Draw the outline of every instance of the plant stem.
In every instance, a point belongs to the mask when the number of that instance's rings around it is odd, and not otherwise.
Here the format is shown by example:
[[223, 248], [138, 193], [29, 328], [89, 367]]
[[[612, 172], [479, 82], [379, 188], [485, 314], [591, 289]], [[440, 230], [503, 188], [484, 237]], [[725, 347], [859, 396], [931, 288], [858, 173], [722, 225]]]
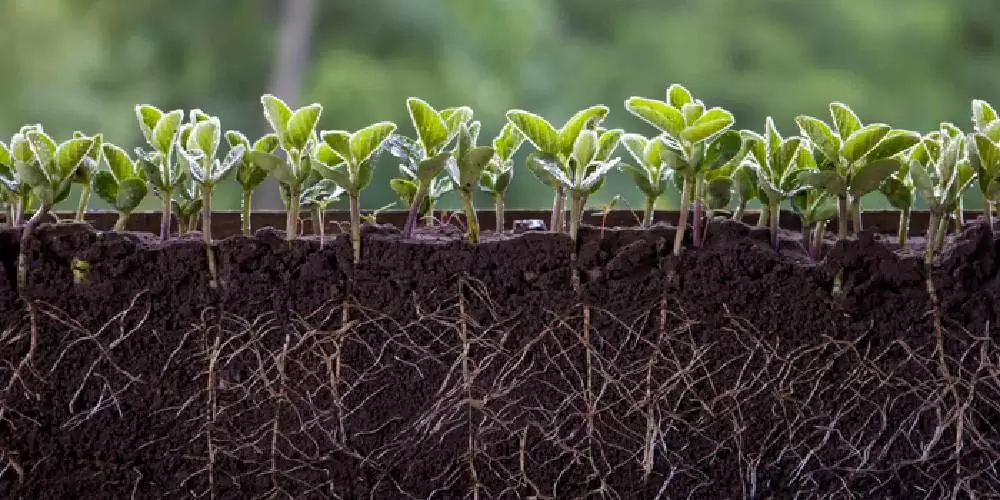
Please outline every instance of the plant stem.
[[316, 212], [318, 223], [318, 231], [320, 239], [320, 248], [324, 248], [325, 238], [325, 217], [326, 207], [317, 207]]
[[350, 203], [351, 231], [351, 238], [353, 251], [354, 265], [360, 264], [361, 252], [361, 229], [359, 192], [349, 193]]
[[23, 300], [26, 296], [27, 288], [27, 278], [30, 241], [36, 227], [49, 211], [51, 207], [43, 204], [36, 212], [26, 223], [21, 233], [17, 272], [17, 280], [18, 292]]
[[933, 262], [933, 258], [935, 249], [935, 245], [938, 222], [938, 215], [932, 212], [931, 213], [929, 219], [927, 232], [925, 236], [926, 244], [924, 262], [925, 266], [929, 267]]
[[732, 220], [738, 221], [742, 222], [744, 217], [745, 211], [747, 204], [747, 200], [742, 200], [739, 204], [737, 208], [732, 217]]
[[563, 216], [565, 200], [564, 193], [564, 188], [560, 186], [555, 189], [556, 192], [553, 204], [553, 209], [551, 217], [551, 231], [561, 235], [563, 228]]
[[505, 208], [503, 194], [494, 194], [496, 224], [496, 232], [499, 234], [503, 234], [505, 229]]
[[571, 218], [569, 222], [569, 234], [572, 241], [576, 242], [583, 209], [586, 201], [586, 194], [582, 193], [573, 192], [571, 200]]
[[403, 232], [403, 238], [411, 238], [413, 230], [419, 215], [419, 210], [425, 196], [427, 189], [422, 181], [420, 182], [417, 190], [414, 196], [409, 209]]
[[200, 212], [196, 211], [190, 215], [184, 231], [189, 232], [194, 231], [198, 226], [199, 217], [199, 213]]
[[766, 227], [769, 223], [770, 217], [770, 213], [769, 206], [766, 205], [762, 205], [756, 226], [759, 227]]
[[318, 205], [312, 206], [312, 212], [313, 234], [318, 235], [322, 234], [322, 227], [320, 227], [323, 218], [322, 213], [322, 208]]
[[688, 212], [690, 208], [693, 186], [693, 182], [689, 179], [685, 179], [683, 183], [681, 204], [678, 223], [675, 234], [675, 236], [673, 252], [675, 256], [679, 256], [681, 252], [683, 242], [684, 234], [686, 230]]
[[693, 244], [695, 248], [701, 247], [703, 219], [702, 200], [703, 196], [704, 182], [703, 176], [696, 176], [695, 185], [693, 207], [692, 236]]
[[802, 244], [804, 249], [807, 253], [811, 255], [811, 244], [812, 228], [805, 220], [801, 220], [801, 234]]
[[990, 200], [985, 200], [984, 203], [983, 214], [989, 227], [992, 229], [993, 215], [993, 204]]
[[14, 217], [13, 219], [14, 223], [14, 227], [20, 227], [24, 222], [24, 218], [27, 202], [26, 196], [24, 197], [18, 197], [17, 203], [13, 213]]
[[645, 209], [644, 213], [641, 228], [648, 228], [651, 226], [654, 212], [656, 197], [650, 196], [646, 197]]
[[964, 204], [963, 200], [959, 197], [958, 204], [955, 210], [954, 214], [955, 228], [955, 233], [960, 233], [965, 224], [964, 213]]
[[907, 244], [908, 232], [910, 221], [910, 216], [911, 208], [907, 207], [900, 211], [900, 216], [898, 234], [898, 243], [901, 247], [905, 248]]
[[474, 209], [471, 190], [461, 188], [460, 193], [466, 218], [467, 234], [470, 244], [474, 245], [479, 242], [479, 229], [478, 216]]
[[160, 232], [161, 240], [167, 240], [170, 234], [169, 230], [172, 216], [172, 194], [170, 190], [166, 190], [161, 193], [163, 203], [163, 207]]
[[119, 216], [114, 226], [114, 231], [121, 231], [125, 230], [125, 229], [130, 213], [125, 211], [119, 213]]
[[778, 250], [778, 226], [780, 215], [780, 201], [776, 202], [772, 202], [770, 209], [770, 231], [772, 248], [776, 251]]
[[945, 216], [940, 217], [939, 224], [935, 235], [935, 239], [933, 243], [935, 250], [940, 250], [943, 246], [950, 218], [946, 214]]
[[848, 235], [848, 204], [846, 195], [840, 195], [838, 198], [838, 239], [845, 239]]
[[178, 234], [184, 234], [187, 232], [188, 224], [188, 220], [180, 214], [178, 214], [178, 219], [177, 224], [178, 230]]
[[80, 198], [74, 220], [76, 222], [83, 222], [85, 213], [89, 202], [91, 187], [89, 182], [82, 184], [82, 186]]
[[212, 197], [212, 186], [208, 185], [202, 187], [203, 205], [202, 227], [203, 239], [206, 250], [207, 261], [211, 280], [209, 284], [210, 288], [216, 288], [218, 284], [217, 270], [213, 243], [211, 221]]
[[241, 203], [241, 229], [243, 234], [247, 236], [251, 236], [251, 213], [252, 191], [248, 189], [244, 189], [242, 192]]
[[853, 234], [858, 235], [863, 229], [862, 225], [861, 199], [852, 197], [850, 201]]
[[810, 246], [810, 255], [814, 261], [819, 260], [821, 257], [826, 223], [826, 221], [820, 221], [815, 224], [812, 236], [813, 240]]
[[290, 241], [296, 239], [298, 235], [298, 231], [300, 204], [300, 186], [288, 185], [288, 204], [286, 208], [287, 219], [286, 220], [286, 240]]

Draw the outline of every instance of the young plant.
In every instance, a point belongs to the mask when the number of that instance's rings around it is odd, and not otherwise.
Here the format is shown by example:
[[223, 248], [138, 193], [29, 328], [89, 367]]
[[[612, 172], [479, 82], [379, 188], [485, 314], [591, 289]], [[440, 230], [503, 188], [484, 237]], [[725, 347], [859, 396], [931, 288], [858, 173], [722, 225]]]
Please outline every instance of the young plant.
[[[74, 219], [75, 222], [83, 222], [85, 213], [89, 202], [95, 174], [98, 170], [103, 158], [103, 135], [99, 133], [91, 137], [94, 142], [88, 154], [80, 164], [74, 176], [74, 183], [81, 185], [81, 193]], [[81, 132], [77, 131], [73, 133], [73, 138], [85, 138], [87, 136]]]
[[183, 117], [182, 110], [174, 110], [166, 113], [150, 105], [137, 105], [135, 111], [143, 136], [153, 150], [147, 151], [137, 148], [138, 163], [157, 196], [161, 199], [163, 206], [160, 235], [163, 240], [168, 239], [172, 212], [172, 201], [173, 193], [184, 180], [186, 173], [175, 159], [175, 151]]
[[790, 199], [803, 188], [801, 183], [802, 171], [811, 167], [809, 159], [801, 162], [798, 158], [802, 141], [801, 137], [782, 138], [775, 126], [771, 117], [766, 117], [764, 137], [750, 130], [742, 132], [746, 139], [758, 180], [758, 190], [766, 196], [769, 203], [768, 208], [772, 248], [778, 250], [778, 226], [781, 202]]
[[864, 125], [853, 111], [844, 103], [832, 102], [829, 107], [836, 131], [824, 122], [811, 116], [801, 115], [795, 119], [802, 135], [809, 139], [818, 153], [816, 159], [819, 171], [811, 175], [804, 181], [811, 186], [826, 190], [838, 198], [838, 237], [842, 239], [848, 236], [847, 226], [848, 216], [852, 219], [855, 233], [861, 230], [861, 200], [863, 196], [876, 190], [889, 177], [899, 170], [901, 164], [896, 155], [909, 149], [920, 141], [920, 135], [914, 132], [892, 129], [889, 125], [878, 123]]
[[610, 158], [619, 143], [623, 133], [619, 129], [604, 131], [600, 136], [596, 130], [586, 129], [579, 133], [568, 163], [571, 169], [568, 176], [557, 157], [550, 155], [536, 155], [532, 159], [553, 178], [561, 184], [571, 197], [571, 209], [569, 235], [572, 240], [576, 240], [583, 209], [589, 196], [598, 191], [603, 185], [606, 174], [620, 162], [620, 158]]
[[280, 99], [268, 93], [260, 97], [264, 115], [275, 133], [279, 144], [286, 155], [284, 159], [271, 152], [256, 149], [249, 152], [249, 160], [272, 175], [287, 189], [289, 201], [286, 205], [286, 238], [291, 241], [297, 237], [301, 193], [303, 184], [309, 176], [312, 168], [311, 155], [318, 141], [316, 137], [316, 128], [322, 112], [322, 106], [316, 102], [293, 111]]
[[732, 178], [733, 184], [733, 189], [737, 198], [737, 206], [732, 215], [732, 219], [738, 221], [742, 222], [744, 217], [746, 208], [749, 202], [759, 197], [758, 184], [759, 182], [754, 168], [752, 162], [742, 161], [739, 166], [733, 172]]
[[44, 216], [50, 212], [54, 204], [67, 196], [77, 169], [92, 148], [95, 140], [86, 137], [74, 138], [57, 145], [44, 131], [40, 125], [23, 127], [12, 141], [11, 150], [16, 174], [24, 184], [30, 188], [31, 194], [38, 202], [38, 209], [25, 225], [20, 239], [21, 249], [18, 261], [18, 286], [21, 291], [26, 286], [29, 242], [35, 228]]
[[257, 151], [265, 153], [274, 153], [278, 146], [278, 136], [273, 133], [266, 134], [251, 145], [245, 135], [235, 130], [229, 130], [225, 135], [230, 148], [234, 148], [239, 145], [243, 147], [243, 153], [236, 167], [235, 177], [241, 188], [241, 232], [248, 237], [251, 233], [251, 207], [253, 194], [268, 176], [268, 170], [254, 162], [250, 153], [252, 151]]
[[102, 155], [110, 170], [102, 170], [97, 172], [94, 177], [94, 190], [98, 197], [113, 207], [120, 214], [113, 230], [120, 231], [125, 229], [129, 217], [131, 213], [147, 195], [148, 190], [143, 171], [138, 168], [125, 150], [111, 143], [103, 143], [102, 148]]
[[351, 229], [354, 263], [359, 263], [361, 256], [361, 227], [360, 192], [370, 185], [373, 176], [377, 153], [381, 151], [384, 144], [398, 127], [392, 122], [379, 122], [352, 133], [341, 130], [325, 131], [320, 134], [322, 141], [315, 149], [315, 166], [323, 177], [333, 181], [348, 193], [350, 201]]
[[399, 164], [399, 169], [403, 177], [390, 180], [390, 186], [409, 209], [403, 232], [404, 237], [410, 238], [417, 221], [432, 211], [433, 206], [442, 194], [454, 188], [450, 178], [440, 176], [447, 162], [451, 157], [450, 153], [438, 153], [429, 157], [425, 153], [425, 146], [405, 136], [394, 134], [385, 143], [386, 149], [390, 154], [404, 162]]
[[512, 123], [506, 122], [497, 137], [493, 139], [493, 147], [496, 153], [481, 176], [479, 183], [480, 190], [489, 193], [494, 202], [496, 223], [496, 233], [503, 234], [505, 225], [504, 198], [513, 176], [513, 156], [523, 143], [525, 139], [523, 134]]
[[191, 113], [190, 129], [183, 134], [185, 142], [180, 152], [187, 164], [192, 180], [198, 184], [202, 197], [202, 235], [206, 248], [209, 271], [211, 276], [210, 286], [214, 288], [217, 283], [217, 272], [213, 244], [211, 220], [213, 188], [229, 175], [241, 160], [245, 151], [245, 146], [238, 144], [232, 148], [221, 162], [216, 156], [221, 142], [221, 123], [217, 117], [209, 117], [196, 110]]
[[320, 237], [320, 247], [323, 248], [325, 237], [325, 224], [324, 215], [330, 205], [339, 201], [345, 190], [329, 179], [321, 179], [303, 190], [300, 202], [303, 206], [316, 209], [317, 219], [318, 233]]
[[1000, 200], [1000, 120], [997, 113], [989, 103], [981, 100], [972, 101], [974, 131], [967, 140], [968, 155], [971, 165], [978, 177], [978, 182], [984, 201], [983, 212], [987, 222], [992, 226], [994, 207]]
[[172, 207], [178, 222], [178, 234], [182, 235], [196, 230], [202, 208], [203, 201], [199, 186], [194, 180], [188, 177], [178, 186], [173, 195], [172, 203]]
[[910, 154], [901, 153], [895, 157], [901, 161], [901, 169], [885, 180], [879, 189], [893, 208], [900, 211], [898, 234], [898, 244], [902, 247], [906, 247], [907, 243], [911, 211], [914, 200], [914, 186], [909, 171], [909, 158], [920, 146], [910, 149]]
[[[797, 192], [791, 199], [791, 205], [794, 211], [799, 215], [802, 225], [803, 245], [813, 260], [820, 260], [826, 224], [837, 215], [837, 199], [824, 190], [814, 189], [804, 189]], [[806, 149], [799, 153], [812, 155]]]
[[637, 187], [645, 197], [643, 217], [640, 227], [647, 228], [651, 225], [656, 201], [666, 190], [671, 171], [661, 157], [665, 145], [662, 138], [656, 137], [649, 139], [639, 134], [633, 133], [624, 134], [621, 142], [639, 166], [623, 163], [619, 166], [630, 175]]
[[477, 121], [470, 124], [462, 123], [459, 127], [458, 143], [455, 149], [453, 158], [445, 163], [445, 167], [460, 195], [466, 218], [467, 236], [470, 244], [477, 244], [479, 240], [479, 228], [478, 217], [473, 204], [473, 192], [489, 163], [495, 155], [495, 150], [489, 146], [476, 146], [481, 124]]
[[[430, 193], [431, 184], [444, 169], [452, 153], [446, 149], [458, 135], [461, 126], [468, 123], [473, 118], [473, 110], [466, 106], [447, 108], [439, 111], [423, 100], [415, 97], [411, 97], [407, 99], [408, 113], [412, 124], [417, 134], [417, 140], [395, 134], [387, 141], [387, 149], [392, 155], [406, 163], [399, 168], [408, 170], [412, 175], [412, 182], [416, 187], [409, 204], [409, 210], [403, 233], [406, 238], [410, 238], [417, 219], [426, 198]], [[405, 183], [400, 188], [407, 190]]]
[[610, 111], [607, 106], [598, 105], [576, 112], [559, 130], [541, 116], [522, 110], [516, 109], [506, 112], [507, 119], [525, 138], [537, 150], [528, 157], [527, 167], [542, 183], [552, 188], [555, 192], [551, 221], [551, 230], [557, 233], [563, 233], [565, 225], [565, 209], [566, 185], [551, 174], [549, 168], [554, 161], [558, 164], [565, 177], [573, 177], [575, 169], [569, 163], [572, 156], [577, 138], [584, 129], [594, 129], [603, 121]]
[[706, 108], [701, 100], [694, 99], [690, 92], [679, 84], [673, 84], [667, 89], [665, 101], [633, 96], [625, 101], [625, 107], [630, 113], [663, 133], [666, 147], [662, 155], [668, 166], [679, 174], [682, 181], [682, 197], [680, 217], [674, 248], [675, 255], [679, 255], [687, 223], [688, 212], [693, 205], [694, 217], [692, 230], [694, 246], [699, 246], [702, 239], [702, 214], [705, 202], [705, 182], [709, 173], [727, 164], [737, 156], [742, 148], [742, 141], [739, 133], [726, 134], [734, 121], [733, 114], [720, 107]]
[[[421, 171], [421, 165], [405, 164], [400, 163], [399, 168], [402, 177], [390, 179], [390, 186], [405, 206], [412, 208], [416, 203], [416, 198], [422, 181], [418, 177]], [[435, 206], [440, 197], [454, 189], [454, 184], [449, 176], [438, 176], [432, 178], [425, 189], [426, 193], [417, 210], [417, 220], [427, 220], [429, 224], [433, 220], [427, 216], [432, 214]], [[427, 170], [438, 170], [438, 165], [424, 165], [424, 175], [428, 175]], [[391, 151], [399, 145], [394, 145], [387, 148]], [[394, 134], [393, 138], [402, 137]]]

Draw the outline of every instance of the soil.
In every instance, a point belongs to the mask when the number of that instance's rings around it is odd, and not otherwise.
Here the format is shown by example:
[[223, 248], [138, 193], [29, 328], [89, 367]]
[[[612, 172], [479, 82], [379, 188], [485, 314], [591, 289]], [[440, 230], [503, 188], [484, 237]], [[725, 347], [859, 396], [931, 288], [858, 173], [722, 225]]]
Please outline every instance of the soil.
[[[29, 282], [21, 297], [14, 286], [19, 232], [0, 229], [0, 459], [0, 498], [239, 498], [983, 498], [1000, 493], [1000, 385], [998, 239], [978, 220], [949, 238], [932, 271], [939, 304], [929, 301], [920, 238], [903, 250], [888, 237], [869, 230], [846, 241], [827, 240], [822, 261], [809, 261], [797, 231], [782, 232], [779, 252], [771, 250], [767, 230], [724, 220], [713, 223], [702, 247], [671, 255], [675, 228], [663, 223], [648, 229], [582, 227], [576, 249], [568, 237], [540, 232], [500, 235], [484, 231], [481, 244], [470, 248], [455, 227], [422, 229], [409, 241], [393, 226], [365, 226], [362, 263], [354, 267], [346, 236], [285, 241], [283, 232], [269, 228], [216, 243], [220, 286], [210, 287], [205, 248], [196, 233], [162, 243], [148, 233], [104, 232], [85, 224], [45, 224], [30, 242]], [[832, 294], [834, 276], [843, 269], [844, 291]]]

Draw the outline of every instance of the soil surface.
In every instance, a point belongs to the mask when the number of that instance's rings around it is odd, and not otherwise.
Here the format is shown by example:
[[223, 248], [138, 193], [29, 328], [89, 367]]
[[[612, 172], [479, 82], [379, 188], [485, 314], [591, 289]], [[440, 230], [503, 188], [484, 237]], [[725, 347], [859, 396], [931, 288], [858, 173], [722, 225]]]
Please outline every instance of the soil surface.
[[[702, 247], [671, 255], [675, 228], [662, 223], [647, 230], [583, 226], [576, 249], [568, 237], [540, 232], [506, 235], [484, 232], [480, 245], [471, 248], [454, 227], [422, 229], [408, 241], [392, 226], [365, 226], [362, 263], [353, 265], [350, 241], [343, 235], [286, 242], [282, 231], [266, 228], [216, 243], [219, 277], [215, 287], [207, 271], [206, 249], [195, 233], [163, 243], [148, 233], [104, 232], [85, 224], [43, 224], [30, 243], [27, 288], [16, 290], [17, 230], [0, 231], [0, 498], [381, 498], [578, 498], [982, 498], [1000, 495], [1000, 317], [999, 241], [985, 224], [973, 222], [949, 238], [930, 272], [939, 302], [929, 300], [920, 238], [905, 249], [871, 230], [839, 243], [828, 237], [821, 262], [810, 261], [796, 232], [782, 233], [778, 252], [770, 248], [767, 230], [727, 220], [713, 223]], [[843, 293], [832, 294], [834, 277], [843, 270]]]

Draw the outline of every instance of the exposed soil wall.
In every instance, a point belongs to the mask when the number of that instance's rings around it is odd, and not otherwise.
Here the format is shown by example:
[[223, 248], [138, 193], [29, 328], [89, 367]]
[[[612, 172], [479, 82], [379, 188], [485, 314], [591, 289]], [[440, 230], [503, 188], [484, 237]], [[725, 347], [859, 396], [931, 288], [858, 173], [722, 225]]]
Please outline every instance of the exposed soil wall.
[[[349, 241], [343, 236], [285, 242], [282, 232], [263, 228], [252, 238], [233, 236], [217, 244], [221, 287], [210, 288], [204, 246], [194, 235], [162, 243], [145, 233], [99, 232], [84, 224], [42, 225], [31, 243], [30, 278], [24, 298], [15, 293], [16, 232], [0, 231], [0, 390], [0, 498], [25, 498], [564, 498], [951, 498], [996, 495], [1000, 489], [1000, 383], [998, 243], [985, 225], [974, 223], [947, 243], [933, 274], [944, 322], [939, 350], [918, 239], [911, 250], [901, 250], [871, 232], [829, 247], [823, 262], [812, 263], [803, 255], [794, 233], [784, 234], [779, 254], [769, 248], [767, 231], [734, 222], [714, 223], [704, 248], [670, 256], [674, 228], [582, 230], [576, 255], [568, 237], [536, 232], [500, 237], [486, 233], [482, 244], [470, 249], [453, 229], [423, 230], [416, 241], [403, 241], [393, 227], [366, 227], [362, 265], [353, 267]], [[844, 295], [831, 296], [833, 276], [844, 268]], [[89, 270], [73, 272], [74, 259], [88, 262]]]

